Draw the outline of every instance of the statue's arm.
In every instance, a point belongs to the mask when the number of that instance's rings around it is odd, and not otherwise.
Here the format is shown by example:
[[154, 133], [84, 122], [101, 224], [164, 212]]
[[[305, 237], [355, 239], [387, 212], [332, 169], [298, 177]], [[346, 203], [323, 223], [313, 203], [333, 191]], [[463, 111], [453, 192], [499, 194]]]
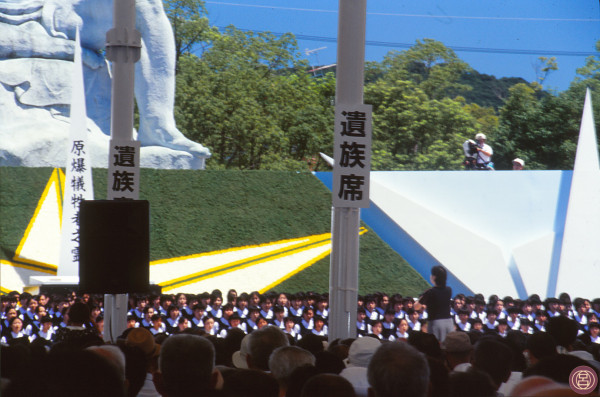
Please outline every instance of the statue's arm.
[[[0, 59], [23, 58], [34, 58], [55, 59], [72, 61], [74, 55], [75, 41], [59, 37], [54, 37], [49, 35], [42, 25], [33, 21], [18, 25], [0, 23]], [[91, 68], [95, 69], [104, 64], [104, 59], [102, 55], [93, 51], [83, 48], [83, 62]]]

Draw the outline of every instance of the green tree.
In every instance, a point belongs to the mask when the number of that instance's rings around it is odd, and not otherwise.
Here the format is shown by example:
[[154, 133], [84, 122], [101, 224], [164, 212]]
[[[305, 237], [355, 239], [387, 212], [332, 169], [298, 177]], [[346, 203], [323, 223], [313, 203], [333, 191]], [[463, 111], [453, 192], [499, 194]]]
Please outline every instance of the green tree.
[[524, 159], [528, 169], [572, 169], [581, 115], [581, 108], [578, 103], [570, 99], [565, 95], [554, 96], [549, 95], [537, 100], [536, 92], [542, 88], [538, 84], [534, 83], [528, 85], [519, 83], [510, 89], [510, 95], [505, 104], [500, 111], [500, 123], [495, 135], [494, 158], [498, 169], [510, 169], [512, 159], [518, 157]]
[[556, 57], [548, 57], [542, 56], [538, 58], [538, 63], [534, 67], [539, 84], [543, 86], [549, 74], [554, 71], [558, 70], [558, 65], [556, 61]]
[[458, 58], [453, 50], [436, 40], [427, 39], [417, 40], [415, 45], [408, 50], [400, 52], [392, 51], [386, 55], [382, 64], [386, 74], [384, 78], [390, 81], [407, 80], [414, 82], [420, 89], [432, 99], [440, 99], [446, 96], [449, 90], [468, 89], [468, 86], [458, 83], [462, 74], [470, 70], [468, 64]]
[[[218, 32], [216, 28], [210, 27], [204, 0], [163, 0], [164, 8], [172, 27], [175, 38], [176, 56], [177, 66], [182, 55], [193, 53], [200, 53], [204, 51]], [[179, 65], [176, 70], [179, 71]]]
[[365, 88], [365, 102], [373, 105], [373, 170], [438, 170], [461, 169], [463, 160], [462, 145], [465, 140], [474, 136], [476, 132], [484, 130], [491, 133], [497, 123], [493, 109], [480, 107], [476, 105], [467, 105], [462, 97], [450, 98], [446, 96], [450, 90], [465, 89], [458, 81], [462, 73], [470, 70], [469, 66], [458, 58], [453, 51], [439, 42], [429, 39], [424, 39], [405, 52], [390, 52], [380, 66], [374, 63], [368, 65], [368, 82]]
[[189, 54], [181, 58], [181, 71], [177, 80], [176, 121], [186, 136], [207, 145], [213, 151], [213, 157], [207, 164], [207, 168], [274, 169], [307, 169], [307, 163], [321, 151], [328, 151], [332, 144], [332, 111], [330, 103], [323, 98], [323, 93], [331, 90], [331, 76], [315, 80], [306, 71], [308, 65], [301, 60], [294, 37], [290, 33], [279, 37], [266, 33], [244, 32], [229, 26], [225, 32], [213, 37], [212, 45], [199, 57]]

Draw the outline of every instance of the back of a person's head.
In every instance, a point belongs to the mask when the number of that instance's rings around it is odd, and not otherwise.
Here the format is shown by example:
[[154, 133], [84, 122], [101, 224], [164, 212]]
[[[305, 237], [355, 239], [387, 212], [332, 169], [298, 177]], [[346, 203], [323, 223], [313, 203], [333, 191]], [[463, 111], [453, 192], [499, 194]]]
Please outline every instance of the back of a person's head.
[[282, 346], [274, 350], [270, 356], [268, 363], [272, 376], [285, 388], [287, 388], [290, 376], [295, 369], [303, 365], [315, 365], [315, 356], [308, 351], [296, 346]]
[[290, 345], [286, 335], [280, 328], [273, 326], [267, 326], [261, 329], [256, 330], [249, 334], [248, 341], [248, 362], [251, 368], [259, 369], [265, 371], [269, 371], [269, 359], [271, 354], [276, 348]]
[[381, 345], [372, 357], [368, 367], [367, 375], [369, 384], [373, 392], [375, 397], [387, 397], [404, 396], [421, 397], [427, 395], [430, 375], [430, 370], [425, 355], [407, 343], [393, 342]]
[[225, 397], [279, 397], [279, 386], [277, 382], [273, 377], [262, 371], [249, 369], [233, 369], [223, 372], [223, 385], [222, 392]]
[[321, 374], [314, 376], [307, 380], [302, 389], [300, 396], [303, 397], [355, 397], [356, 394], [352, 385], [349, 381], [339, 375], [331, 374]]
[[488, 373], [497, 388], [510, 377], [513, 352], [507, 345], [492, 337], [483, 337], [475, 346], [473, 360], [473, 366], [478, 369]]
[[178, 334], [169, 337], [162, 343], [158, 364], [165, 393], [169, 396], [188, 396], [195, 395], [199, 392], [213, 387], [212, 376], [215, 363], [215, 350], [212, 343], [203, 337], [189, 334]]
[[92, 397], [117, 396], [125, 396], [125, 386], [122, 375], [114, 364], [110, 363], [107, 358], [88, 350], [63, 349], [59, 351], [51, 352], [47, 357], [43, 365], [43, 371], [37, 372], [34, 378], [30, 378], [30, 383], [33, 388], [42, 389], [31, 393], [21, 390], [21, 394], [13, 395], [41, 395], [49, 397], [68, 396], [88, 396]]
[[144, 384], [146, 377], [148, 366], [148, 359], [144, 351], [139, 346], [131, 346], [123, 344], [120, 347], [125, 357], [125, 373], [128, 385], [127, 390], [127, 397], [136, 397]]
[[418, 331], [410, 333], [408, 340], [408, 343], [429, 357], [436, 358], [441, 358], [442, 354], [440, 344], [438, 340], [435, 335], [423, 332]]
[[318, 369], [311, 365], [304, 365], [295, 369], [292, 373], [289, 379], [288, 388], [286, 393], [286, 397], [300, 397], [301, 392], [305, 383], [311, 378], [319, 374]]
[[526, 344], [526, 348], [529, 352], [529, 354], [533, 359], [540, 360], [552, 356], [556, 354], [556, 342], [552, 336], [546, 332], [537, 332], [530, 336], [527, 340]]
[[439, 266], [436, 266], [432, 267], [431, 272], [432, 276], [434, 276], [435, 280], [435, 285], [439, 287], [446, 287], [447, 273], [444, 267], [437, 265]]
[[111, 363], [118, 371], [121, 377], [121, 381], [125, 383], [126, 371], [126, 358], [124, 354], [118, 346], [114, 345], [103, 345], [99, 346], [92, 346], [87, 348], [87, 350], [91, 351], [103, 357]]
[[548, 320], [546, 327], [547, 332], [552, 336], [558, 345], [567, 348], [575, 342], [578, 331], [578, 325], [576, 321], [564, 316], [559, 316], [557, 317], [553, 317]]
[[496, 396], [496, 390], [492, 380], [487, 373], [471, 367], [469, 370], [462, 372], [451, 372], [449, 376], [449, 380], [448, 397], [489, 397]]
[[430, 388], [428, 396], [431, 397], [446, 397], [448, 394], [448, 370], [446, 366], [442, 360], [429, 357], [427, 357], [427, 360], [430, 371]]
[[338, 374], [346, 367], [344, 362], [342, 358], [336, 354], [328, 350], [318, 352], [315, 356], [316, 359], [315, 364], [320, 373], [327, 373]]
[[536, 376], [540, 376], [548, 378], [560, 383], [569, 384], [569, 378], [572, 371], [579, 366], [590, 366], [588, 362], [578, 357], [568, 354], [557, 354], [545, 358], [528, 368], [523, 373], [523, 377]]
[[89, 307], [85, 304], [80, 302], [76, 302], [68, 308], [69, 323], [82, 324], [87, 323], [90, 319], [90, 312]]
[[309, 351], [314, 354], [320, 351], [324, 350], [323, 341], [323, 337], [310, 333], [303, 336], [296, 344], [297, 346]]

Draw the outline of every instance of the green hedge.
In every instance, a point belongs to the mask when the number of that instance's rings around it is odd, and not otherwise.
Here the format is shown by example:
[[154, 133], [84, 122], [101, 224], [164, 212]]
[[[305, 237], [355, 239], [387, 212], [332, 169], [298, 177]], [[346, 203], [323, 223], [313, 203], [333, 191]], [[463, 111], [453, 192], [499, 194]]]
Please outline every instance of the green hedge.
[[[151, 260], [155, 260], [268, 242], [330, 232], [331, 212], [331, 197], [329, 191], [310, 173], [278, 171], [214, 171], [142, 169], [140, 198], [149, 200], [151, 207]], [[52, 172], [52, 168], [24, 168], [0, 167], [0, 259], [11, 259], [33, 214], [38, 201]], [[378, 291], [397, 292], [407, 295], [416, 295], [427, 287], [427, 283], [394, 251], [370, 230], [361, 237], [359, 290], [361, 294]], [[275, 287], [279, 291], [327, 291], [329, 287], [329, 257], [327, 257]], [[95, 199], [106, 199], [107, 169], [93, 169]]]

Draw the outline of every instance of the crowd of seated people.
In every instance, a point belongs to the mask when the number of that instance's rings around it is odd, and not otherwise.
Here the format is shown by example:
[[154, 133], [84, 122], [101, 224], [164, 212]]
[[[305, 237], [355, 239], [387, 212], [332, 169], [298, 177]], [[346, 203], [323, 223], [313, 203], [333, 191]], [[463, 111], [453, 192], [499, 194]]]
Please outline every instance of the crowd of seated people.
[[[427, 309], [413, 298], [379, 293], [359, 297], [356, 325], [357, 338], [327, 342], [329, 309], [327, 294], [308, 293], [237, 293], [232, 289], [224, 296], [217, 289], [211, 293], [191, 294], [131, 295], [127, 327], [114, 346], [103, 341], [103, 296], [73, 292], [63, 296], [12, 292], [1, 297], [2, 388], [8, 395], [88, 395], [169, 396], [173, 395], [258, 396], [347, 396], [428, 395], [432, 396], [521, 395], [514, 392], [568, 388], [570, 370], [587, 364], [600, 373], [600, 299], [571, 298], [566, 294], [543, 301], [535, 294], [524, 300], [510, 298], [455, 295], [451, 307], [456, 329], [441, 345], [434, 336], [427, 333]], [[197, 362], [198, 355], [206, 356], [206, 362]], [[72, 368], [78, 362], [88, 368]]]

